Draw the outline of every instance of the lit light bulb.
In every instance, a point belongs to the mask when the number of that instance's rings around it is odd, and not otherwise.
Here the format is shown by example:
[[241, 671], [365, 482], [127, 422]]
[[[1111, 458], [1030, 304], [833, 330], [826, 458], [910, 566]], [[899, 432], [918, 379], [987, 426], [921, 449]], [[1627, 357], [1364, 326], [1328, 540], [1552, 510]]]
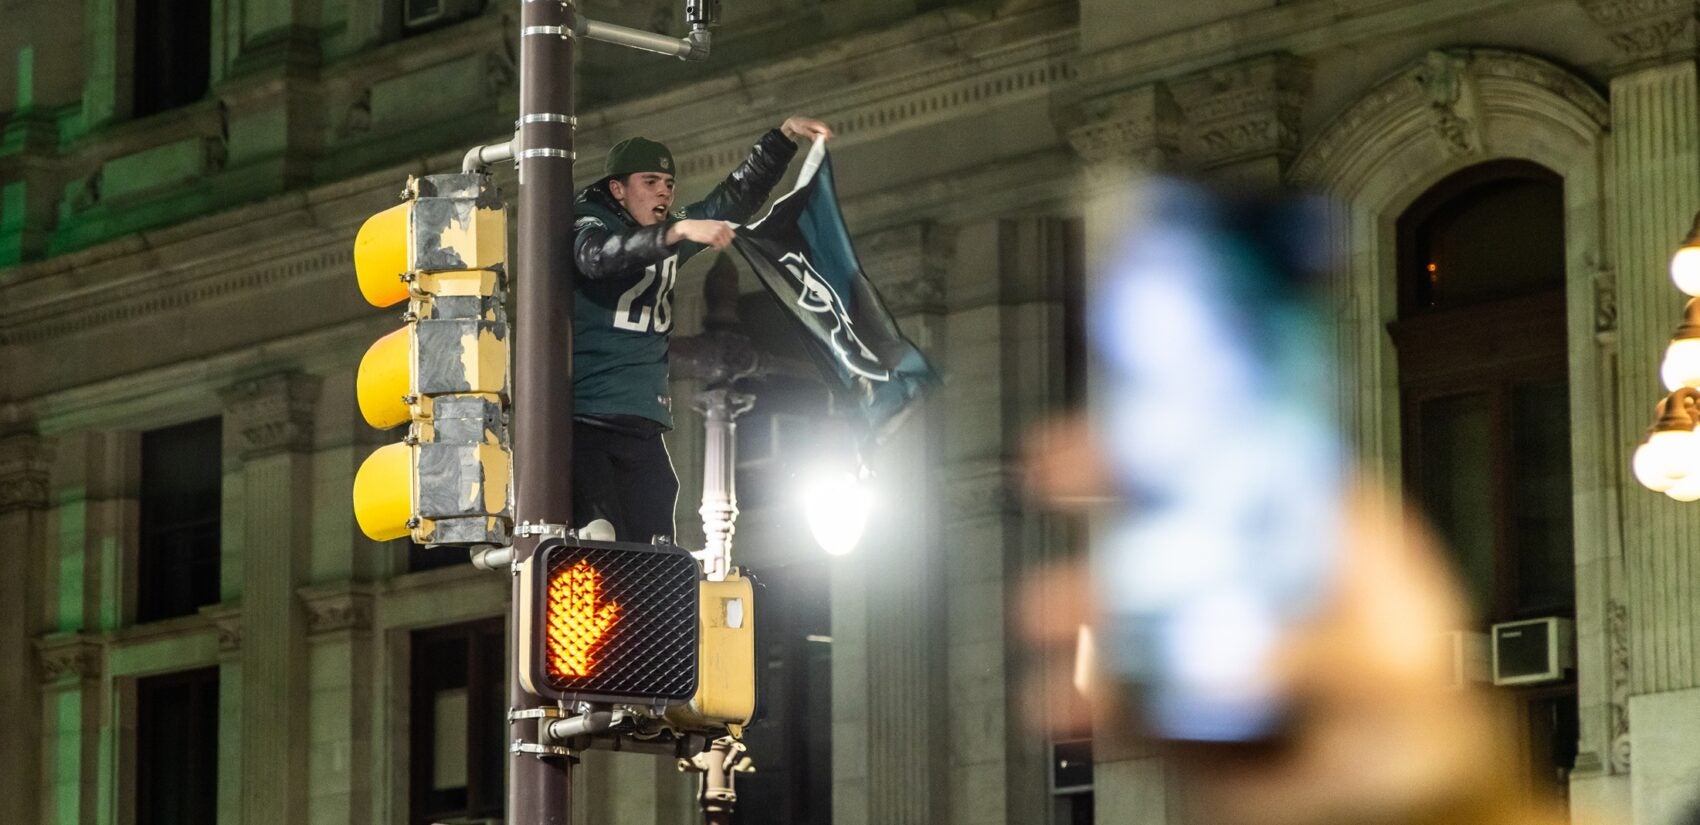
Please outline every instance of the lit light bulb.
[[1680, 248], [1673, 256], [1670, 267], [1672, 279], [1679, 290], [1691, 296], [1700, 297], [1700, 246], [1685, 246]]
[[1683, 430], [1655, 431], [1636, 450], [1632, 458], [1632, 468], [1637, 480], [1647, 488], [1656, 492], [1668, 492], [1692, 473], [1700, 456], [1700, 445], [1692, 431]]
[[865, 486], [851, 472], [819, 473], [804, 488], [805, 517], [816, 542], [830, 555], [846, 555], [855, 548], [864, 531], [871, 506], [871, 495]]
[[1700, 387], [1700, 338], [1679, 338], [1671, 341], [1666, 351], [1661, 367], [1661, 378], [1667, 390], [1673, 391], [1682, 387]]
[[1700, 473], [1686, 477], [1677, 482], [1667, 490], [1664, 491], [1666, 495], [1677, 501], [1688, 502], [1700, 500]]

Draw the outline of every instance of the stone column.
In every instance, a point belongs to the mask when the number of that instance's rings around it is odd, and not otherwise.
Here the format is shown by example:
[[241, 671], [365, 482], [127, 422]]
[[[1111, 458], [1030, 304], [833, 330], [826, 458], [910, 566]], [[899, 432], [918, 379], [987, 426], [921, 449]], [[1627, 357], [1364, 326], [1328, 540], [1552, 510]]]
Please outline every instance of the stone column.
[[295, 595], [304, 578], [310, 552], [312, 411], [318, 395], [318, 379], [301, 374], [280, 374], [237, 384], [224, 389], [226, 454], [235, 466], [235, 478], [226, 483], [239, 486], [234, 507], [226, 511], [227, 532], [240, 533], [239, 558], [233, 560], [240, 570], [242, 622], [241, 732], [243, 825], [291, 825], [306, 821], [308, 710], [306, 612]]
[[307, 607], [308, 651], [307, 684], [308, 698], [307, 825], [352, 825], [370, 817], [373, 788], [378, 785], [372, 743], [372, 704], [377, 678], [372, 631], [373, 587], [364, 584], [342, 583], [301, 588], [298, 594]]
[[[1077, 106], [1075, 123], [1067, 132], [1070, 144], [1084, 162], [1083, 172], [1097, 204], [1112, 204], [1125, 195], [1115, 189], [1138, 174], [1172, 168], [1182, 164], [1181, 140], [1184, 124], [1181, 110], [1167, 84], [1151, 83], [1124, 90], [1100, 93]], [[1170, 789], [1164, 763], [1156, 755], [1117, 736], [1116, 721], [1095, 710], [1093, 743], [1095, 815], [1098, 822], [1155, 825], [1179, 820], [1169, 812]], [[1121, 228], [1117, 223], [1120, 208], [1095, 206], [1084, 213], [1086, 281], [1102, 270], [1109, 245]], [[1089, 93], [1104, 82], [1088, 76], [1080, 78], [1082, 92]]]
[[17, 712], [7, 723], [7, 735], [0, 738], [0, 822], [30, 823], [37, 821], [39, 778], [36, 762], [40, 740], [42, 703], [35, 675], [25, 664], [32, 658], [32, 639], [44, 628], [41, 593], [51, 585], [45, 580], [43, 560], [47, 555], [45, 520], [50, 501], [49, 470], [51, 448], [41, 436], [25, 432], [0, 437], [0, 557], [7, 561], [7, 573], [0, 577], [0, 662], [12, 663], [0, 669], [0, 706]]
[[[948, 821], [947, 777], [944, 767], [951, 752], [944, 725], [950, 700], [943, 684], [943, 622], [946, 595], [940, 576], [940, 490], [936, 454], [941, 418], [937, 398], [922, 403], [887, 443], [870, 457], [878, 501], [860, 545], [849, 555], [833, 561], [831, 584], [832, 636], [834, 822], [928, 824]], [[933, 229], [919, 223], [865, 238], [859, 243], [866, 271], [873, 273], [899, 326], [923, 350], [937, 356], [941, 281]]]
[[1075, 229], [1062, 218], [1026, 217], [978, 222], [958, 229], [947, 289], [949, 314], [941, 361], [951, 380], [943, 392], [947, 409], [957, 412], [944, 424], [944, 534], [940, 549], [945, 565], [943, 587], [948, 609], [945, 626], [952, 804], [951, 821], [962, 823], [1040, 823], [1050, 818], [1047, 775], [1049, 741], [1043, 730], [1051, 708], [1031, 701], [1024, 689], [1033, 657], [1013, 625], [1025, 581], [1059, 550], [1046, 530], [1046, 519], [1021, 505], [1023, 444], [1029, 430], [1062, 407], [1064, 392], [1065, 290], [1081, 265]]
[[[1620, 436], [1624, 458], [1641, 438], [1663, 389], [1657, 373], [1663, 352], [1685, 302], [1668, 277], [1668, 262], [1700, 206], [1700, 91], [1695, 62], [1695, 2], [1633, 2], [1629, 0], [1579, 0], [1620, 53], [1625, 68], [1611, 79], [1612, 175], [1609, 199], [1619, 326]], [[1700, 780], [1700, 752], [1681, 737], [1700, 735], [1700, 590], [1700, 563], [1693, 550], [1700, 545], [1700, 509], [1632, 486], [1622, 495], [1622, 601], [1608, 617], [1607, 629], [1619, 634], [1628, 699], [1627, 752], [1617, 755], [1629, 774], [1634, 822], [1671, 822], [1692, 803]]]
[[38, 821], [44, 825], [95, 825], [104, 821], [100, 811], [101, 789], [113, 787], [110, 778], [102, 775], [99, 742], [102, 710], [100, 696], [104, 651], [94, 638], [78, 633], [54, 633], [35, 642], [41, 681], [41, 745], [37, 767], [24, 773], [31, 779], [39, 777], [42, 796]]

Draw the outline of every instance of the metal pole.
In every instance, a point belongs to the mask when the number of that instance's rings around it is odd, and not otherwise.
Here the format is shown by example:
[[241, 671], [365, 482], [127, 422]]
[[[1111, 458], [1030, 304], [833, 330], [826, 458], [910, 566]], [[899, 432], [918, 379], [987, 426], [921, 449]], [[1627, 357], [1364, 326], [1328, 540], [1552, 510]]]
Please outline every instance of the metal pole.
[[703, 489], [699, 510], [705, 535], [705, 547], [699, 557], [702, 561], [706, 578], [712, 581], [723, 581], [729, 571], [733, 534], [738, 513], [735, 488], [735, 419], [753, 406], [754, 398], [724, 386], [700, 392], [697, 397], [697, 409], [704, 414], [705, 439]]
[[[513, 415], [516, 523], [571, 526], [572, 387], [572, 266], [574, 106], [573, 95], [574, 46], [571, 31], [575, 8], [563, 0], [520, 0], [520, 124], [515, 140], [519, 179], [515, 301]], [[544, 758], [510, 750], [506, 821], [515, 825], [569, 825], [571, 758]], [[518, 680], [518, 630], [524, 618], [509, 612], [509, 710], [528, 710], [544, 703], [524, 691]], [[531, 741], [536, 731], [536, 719], [518, 719], [510, 712], [509, 742]], [[525, 561], [535, 552], [540, 537], [515, 533], [513, 544], [516, 560]], [[512, 610], [520, 605], [519, 576], [513, 576]]]

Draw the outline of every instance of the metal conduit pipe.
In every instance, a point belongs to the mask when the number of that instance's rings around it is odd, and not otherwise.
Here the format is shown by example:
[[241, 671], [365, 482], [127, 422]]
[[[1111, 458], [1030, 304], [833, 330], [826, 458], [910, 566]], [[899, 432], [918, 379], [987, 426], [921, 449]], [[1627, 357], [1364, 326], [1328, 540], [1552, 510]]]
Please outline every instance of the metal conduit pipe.
[[509, 160], [514, 157], [514, 140], [506, 142], [476, 146], [468, 150], [463, 158], [462, 173], [471, 173], [476, 172], [492, 163]]
[[709, 58], [711, 44], [711, 34], [706, 26], [698, 26], [685, 38], [676, 38], [638, 29], [596, 21], [580, 16], [575, 18], [572, 27], [575, 36], [677, 57], [684, 60], [699, 61]]
[[479, 569], [497, 571], [510, 569], [513, 559], [513, 547], [509, 546], [476, 546], [471, 549], [470, 554], [472, 564]]

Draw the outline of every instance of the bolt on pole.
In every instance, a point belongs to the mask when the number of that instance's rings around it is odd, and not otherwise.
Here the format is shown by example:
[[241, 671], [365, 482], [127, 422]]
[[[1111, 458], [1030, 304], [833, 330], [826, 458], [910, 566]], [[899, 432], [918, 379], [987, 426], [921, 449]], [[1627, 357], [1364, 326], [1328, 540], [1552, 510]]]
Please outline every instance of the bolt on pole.
[[[572, 29], [576, 9], [565, 0], [520, 0], [520, 121], [513, 149], [519, 180], [515, 300], [513, 419], [516, 523], [571, 526], [572, 384], [572, 257], [574, 128], [576, 124], [573, 96], [574, 48]], [[571, 757], [544, 757], [510, 748], [506, 820], [513, 825], [568, 825]], [[518, 631], [522, 617], [509, 616], [509, 742], [517, 744], [534, 738], [536, 721], [518, 714], [544, 704], [521, 687], [518, 671]], [[524, 562], [536, 551], [540, 536], [532, 533], [513, 536], [514, 559]], [[521, 605], [519, 577], [513, 577], [512, 609]]]

